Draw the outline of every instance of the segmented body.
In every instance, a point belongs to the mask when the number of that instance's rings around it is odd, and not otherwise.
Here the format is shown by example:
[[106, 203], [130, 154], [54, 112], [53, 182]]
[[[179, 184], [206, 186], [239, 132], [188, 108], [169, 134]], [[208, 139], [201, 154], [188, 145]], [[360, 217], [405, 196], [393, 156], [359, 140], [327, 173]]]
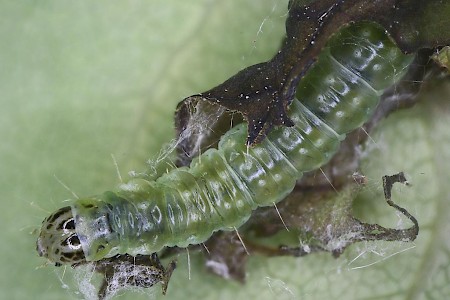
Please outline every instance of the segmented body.
[[243, 225], [256, 207], [273, 205], [281, 200], [293, 190], [296, 182], [304, 172], [316, 169], [327, 162], [334, 154], [347, 133], [361, 126], [371, 115], [377, 105], [382, 91], [394, 84], [413, 59], [401, 53], [381, 28], [366, 24], [345, 29], [331, 39], [312, 68], [301, 81], [297, 91], [299, 100], [294, 100], [289, 109], [289, 115], [296, 125], [292, 127], [281, 127], [274, 130], [261, 143], [249, 148], [245, 144], [247, 133], [246, 124], [241, 124], [233, 128], [222, 137], [217, 149], [210, 149], [192, 161], [189, 167], [177, 168], [153, 181], [135, 178], [114, 192], [107, 192], [102, 195], [74, 201], [71, 211], [75, 219], [76, 233], [87, 261], [96, 260], [119, 253], [148, 254], [161, 250], [165, 246], [186, 246], [203, 242], [218, 230], [232, 230]]

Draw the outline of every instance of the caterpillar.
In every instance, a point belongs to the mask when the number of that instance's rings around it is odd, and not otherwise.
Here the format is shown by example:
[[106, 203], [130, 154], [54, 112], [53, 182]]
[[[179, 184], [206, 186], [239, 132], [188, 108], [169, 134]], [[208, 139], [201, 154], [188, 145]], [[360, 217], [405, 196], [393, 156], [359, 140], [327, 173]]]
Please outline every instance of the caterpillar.
[[401, 53], [383, 29], [375, 24], [365, 23], [346, 27], [332, 37], [319, 56], [317, 61], [302, 79], [297, 89], [297, 98], [289, 106], [289, 117], [294, 121], [294, 127], [277, 127], [260, 143], [252, 147], [246, 146], [247, 124], [242, 123], [232, 128], [222, 136], [217, 147], [208, 150], [194, 159], [188, 167], [176, 168], [152, 181], [136, 177], [114, 190], [98, 195], [76, 200], [69, 206], [59, 209], [44, 220], [37, 242], [37, 253], [58, 265], [94, 261], [124, 253], [132, 255], [150, 254], [169, 246], [186, 247], [191, 244], [203, 243], [217, 230], [234, 230], [247, 221], [252, 211], [259, 207], [272, 205], [280, 201], [290, 193], [303, 173], [318, 168], [331, 158], [348, 132], [360, 127], [370, 117], [378, 103], [383, 91], [394, 84], [405, 72], [413, 57]]

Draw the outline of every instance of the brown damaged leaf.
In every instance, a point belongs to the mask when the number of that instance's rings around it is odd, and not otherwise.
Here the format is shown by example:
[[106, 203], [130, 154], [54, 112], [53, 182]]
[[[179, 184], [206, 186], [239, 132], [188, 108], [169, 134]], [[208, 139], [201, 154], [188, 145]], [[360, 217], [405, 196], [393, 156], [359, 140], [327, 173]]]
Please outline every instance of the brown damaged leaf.
[[[120, 290], [133, 287], [142, 288], [149, 288], [161, 282], [162, 292], [165, 296], [171, 276], [176, 267], [176, 261], [171, 261], [165, 269], [155, 252], [151, 255], [142, 255], [132, 256], [128, 254], [118, 255], [109, 258], [105, 258], [92, 265], [94, 271], [102, 275], [102, 283], [97, 294], [99, 300], [108, 299]], [[77, 268], [88, 263], [86, 262], [75, 264], [71, 266]]]
[[285, 113], [295, 94], [297, 84], [314, 62], [331, 35], [347, 24], [359, 21], [373, 21], [383, 25], [404, 52], [415, 52], [422, 48], [434, 48], [438, 46], [450, 44], [450, 32], [441, 28], [450, 28], [450, 0], [382, 0], [376, 1], [358, 0], [354, 1], [318, 0], [305, 5], [305, 1], [291, 0], [289, 4], [289, 14], [286, 24], [286, 37], [280, 49], [271, 60], [251, 66], [241, 71], [213, 89], [187, 98], [179, 104], [176, 114], [177, 129], [180, 133], [191, 115], [185, 113], [190, 105], [197, 102], [206, 101], [223, 106], [229, 110], [240, 112], [248, 122], [247, 144], [259, 143], [276, 125], [292, 126], [292, 122]]
[[[278, 209], [285, 223], [281, 222], [278, 212], [273, 207], [261, 208], [254, 212], [246, 225], [238, 230], [241, 235], [250, 254], [258, 253], [268, 256], [290, 255], [301, 256], [320, 251], [330, 251], [338, 254], [345, 248], [333, 249], [325, 246], [331, 241], [324, 239], [324, 224], [331, 224], [333, 220], [346, 220], [335, 225], [333, 233], [335, 240], [343, 239], [347, 244], [357, 242], [356, 235], [353, 239], [347, 238], [354, 228], [359, 228], [359, 237], [367, 240], [374, 237], [373, 228], [379, 226], [366, 224], [352, 217], [350, 208], [357, 190], [361, 186], [355, 186], [355, 180], [361, 184], [361, 180], [353, 176], [354, 171], [360, 169], [362, 148], [367, 140], [371, 131], [379, 124], [381, 120], [398, 110], [408, 108], [415, 104], [420, 87], [435, 78], [441, 76], [442, 70], [428, 58], [433, 51], [420, 51], [402, 80], [390, 89], [386, 90], [381, 99], [380, 103], [372, 117], [363, 127], [347, 135], [340, 148], [331, 161], [318, 170], [304, 174], [303, 178], [298, 182], [295, 191], [286, 199], [277, 204]], [[191, 245], [190, 250], [201, 250], [205, 254], [206, 266], [211, 272], [227, 279], [231, 278], [240, 282], [244, 282], [248, 255], [234, 232], [217, 232], [205, 243], [205, 247]], [[286, 231], [286, 225], [293, 235], [292, 240], [298, 241], [298, 236], [302, 236], [306, 240], [310, 242], [302, 248], [278, 247], [266, 247], [258, 244], [259, 237], [268, 237]], [[204, 146], [218, 144], [211, 134], [210, 139], [201, 139]], [[224, 124], [223, 128], [216, 125], [215, 130], [222, 132], [227, 131], [230, 125], [226, 122], [218, 122]], [[401, 232], [395, 231], [389, 237], [401, 239]], [[178, 251], [172, 247], [164, 256], [170, 256]], [[345, 195], [336, 200], [336, 190]], [[342, 218], [337, 218], [334, 210], [342, 213]], [[392, 231], [387, 230], [384, 234], [386, 239]], [[225, 120], [230, 116], [221, 115]], [[193, 152], [188, 154], [196, 155], [193, 147]], [[284, 239], [281, 244], [287, 245]], [[335, 218], [329, 219], [333, 213]], [[384, 232], [379, 228], [378, 233]], [[342, 208], [336, 210], [338, 205]], [[200, 110], [205, 109], [200, 105]]]
[[355, 193], [365, 182], [365, 178], [360, 175], [354, 175], [353, 178], [356, 184], [346, 186], [339, 194], [331, 188], [321, 193], [311, 190], [297, 190], [292, 193], [280, 204], [279, 211], [283, 218], [283, 223], [275, 219], [280, 220], [280, 215], [275, 211], [267, 209], [261, 209], [259, 218], [264, 218], [269, 226], [249, 224], [245, 231], [253, 231], [259, 236], [266, 236], [287, 228], [296, 228], [307, 241], [303, 247], [282, 247], [278, 249], [268, 249], [270, 255], [288, 255], [301, 256], [318, 251], [330, 251], [334, 256], [338, 256], [350, 245], [356, 242], [377, 240], [396, 241], [413, 241], [417, 236], [419, 229], [418, 221], [404, 209], [391, 202], [391, 191], [394, 183], [408, 183], [402, 172], [394, 175], [382, 177], [386, 202], [407, 217], [414, 224], [410, 228], [402, 229], [385, 228], [377, 224], [367, 224], [352, 216], [352, 206]]
[[[425, 16], [440, 6], [445, 9], [446, 5], [443, 1], [432, 1], [422, 4], [417, 1], [354, 1], [350, 3], [331, 1], [317, 1], [308, 7], [300, 5], [300, 1], [291, 1], [289, 17], [286, 23], [287, 37], [281, 49], [271, 61], [249, 67], [210, 91], [187, 98], [179, 104], [176, 116], [177, 128], [180, 134], [192, 121], [191, 117], [202, 112], [220, 111], [215, 122], [209, 123], [209, 135], [195, 133], [180, 144], [179, 165], [188, 165], [192, 157], [216, 144], [221, 135], [229, 129], [233, 115], [222, 107], [241, 112], [249, 122], [249, 141], [255, 142], [264, 137], [273, 125], [287, 124], [285, 110], [290, 101], [288, 96], [295, 91], [295, 87], [330, 37], [337, 29], [352, 21], [372, 19], [384, 25], [405, 52], [414, 52], [422, 47], [433, 48], [438, 45], [449, 43], [445, 36], [437, 39], [426, 33], [436, 24], [421, 27], [423, 33], [408, 37], [406, 29], [416, 27], [421, 21], [418, 14]], [[332, 160], [319, 171], [309, 173], [304, 176], [293, 193], [278, 205], [278, 211], [273, 208], [262, 208], [256, 211], [246, 225], [239, 229], [248, 251], [269, 256], [284, 255], [300, 256], [319, 251], [329, 251], [337, 255], [352, 243], [363, 240], [399, 240], [406, 236], [410, 241], [417, 234], [418, 224], [404, 231], [383, 228], [376, 224], [366, 224], [352, 217], [350, 209], [354, 196], [354, 178], [350, 175], [359, 168], [361, 147], [368, 138], [368, 133], [385, 117], [394, 111], [414, 105], [421, 86], [427, 78], [438, 75], [442, 71], [429, 61], [435, 49], [421, 49], [401, 83], [386, 91], [377, 110], [364, 128], [349, 134]], [[205, 243], [205, 247], [193, 246], [189, 248], [203, 251], [206, 256], [208, 269], [220, 276], [244, 282], [248, 254], [234, 232], [218, 232]], [[286, 226], [291, 229], [296, 241], [300, 235], [310, 242], [305, 247], [268, 247], [261, 245], [249, 236], [270, 236], [286, 230]], [[336, 201], [332, 186], [339, 191], [346, 191], [346, 197]], [[337, 205], [342, 205], [341, 218], [330, 218]], [[324, 225], [333, 225], [333, 240], [326, 236]], [[329, 243], [340, 239], [346, 242], [337, 246]], [[358, 235], [348, 237], [354, 230]], [[284, 223], [280, 221], [279, 213], [283, 216]], [[383, 15], [383, 6], [387, 12]], [[303, 223], [298, 220], [308, 220]]]
[[[337, 258], [348, 246], [356, 242], [381, 240], [390, 241], [413, 241], [417, 236], [419, 229], [418, 221], [404, 209], [391, 201], [391, 190], [394, 183], [407, 183], [403, 173], [390, 176], [383, 176], [383, 182], [385, 193], [385, 198], [388, 204], [404, 215], [414, 224], [410, 227], [405, 229], [398, 229], [386, 228], [380, 225], [364, 223], [352, 216], [352, 205], [356, 192], [364, 183], [364, 177], [357, 175], [353, 177], [354, 185], [347, 185], [338, 193], [327, 184], [320, 193], [315, 189], [297, 189], [279, 204], [277, 210], [267, 207], [258, 209], [244, 227], [240, 229], [240, 237], [236, 238], [237, 232], [219, 232], [205, 244], [208, 250], [206, 266], [212, 272], [227, 279], [231, 278], [240, 282], [244, 282], [246, 264], [249, 254], [261, 254], [267, 256], [304, 256], [316, 252], [330, 252]], [[288, 241], [294, 241], [294, 245], [282, 245], [278, 247], [274, 246], [261, 244], [259, 238], [274, 235], [281, 232], [284, 234], [284, 239]], [[302, 245], [298, 246], [298, 237], [302, 240]]]

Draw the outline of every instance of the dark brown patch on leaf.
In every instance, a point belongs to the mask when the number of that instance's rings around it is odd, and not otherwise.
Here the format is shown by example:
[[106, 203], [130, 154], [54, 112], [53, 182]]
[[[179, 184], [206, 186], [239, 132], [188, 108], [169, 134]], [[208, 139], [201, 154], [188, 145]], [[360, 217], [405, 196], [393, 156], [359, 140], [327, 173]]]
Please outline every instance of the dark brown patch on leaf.
[[441, 28], [450, 28], [450, 2], [441, 0], [381, 0], [377, 1], [357, 0], [353, 1], [333, 0], [318, 0], [304, 6], [304, 1], [291, 0], [289, 4], [289, 15], [286, 22], [286, 37], [280, 49], [271, 60], [245, 68], [215, 88], [187, 98], [179, 104], [176, 116], [178, 132], [190, 117], [187, 107], [192, 101], [208, 101], [222, 106], [232, 111], [239, 111], [248, 122], [248, 144], [259, 143], [276, 125], [292, 126], [292, 122], [286, 114], [288, 105], [292, 102], [298, 83], [314, 62], [331, 35], [347, 24], [360, 21], [371, 21], [379, 23], [389, 32], [403, 52], [414, 52], [422, 48], [430, 48], [450, 44], [450, 32]]

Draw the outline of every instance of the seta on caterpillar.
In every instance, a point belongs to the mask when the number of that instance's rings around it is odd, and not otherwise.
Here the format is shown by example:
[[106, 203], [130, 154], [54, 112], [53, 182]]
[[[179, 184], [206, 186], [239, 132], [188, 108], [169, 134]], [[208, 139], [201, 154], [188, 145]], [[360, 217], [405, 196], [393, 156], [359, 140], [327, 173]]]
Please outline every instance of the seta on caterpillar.
[[383, 91], [394, 84], [405, 72], [413, 57], [401, 53], [382, 28], [372, 24], [361, 24], [347, 27], [331, 38], [314, 65], [302, 79], [297, 89], [298, 100], [294, 100], [289, 108], [289, 116], [296, 124], [292, 127], [281, 127], [274, 130], [260, 143], [250, 148], [246, 146], [247, 124], [239, 124], [222, 136], [216, 149], [210, 149], [193, 160], [189, 167], [176, 168], [154, 180], [135, 178], [113, 191], [73, 201], [72, 205], [58, 210], [44, 220], [37, 242], [37, 252], [57, 265], [95, 261], [125, 253], [135, 256], [141, 254], [150, 254], [169, 246], [185, 247], [189, 245], [203, 243], [217, 230], [234, 230], [247, 221], [252, 211], [261, 206], [269, 206], [280, 201], [290, 193], [303, 173], [320, 167], [332, 157], [347, 133], [361, 126], [372, 114]]

